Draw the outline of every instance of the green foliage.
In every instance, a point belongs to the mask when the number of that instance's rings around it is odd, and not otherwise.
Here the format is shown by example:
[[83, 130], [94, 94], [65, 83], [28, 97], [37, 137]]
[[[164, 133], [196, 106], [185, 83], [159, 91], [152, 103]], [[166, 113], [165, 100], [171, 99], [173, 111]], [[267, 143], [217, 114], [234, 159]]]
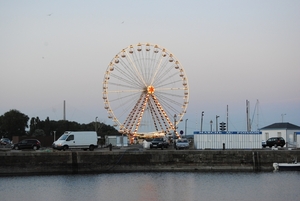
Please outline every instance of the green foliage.
[[37, 136], [45, 136], [45, 134], [44, 130], [40, 129], [36, 129], [32, 135], [32, 136], [36, 137]]
[[80, 124], [76, 122], [72, 122], [64, 120], [55, 121], [50, 120], [48, 116], [45, 120], [40, 120], [39, 117], [32, 117], [29, 122], [29, 130], [27, 134], [25, 130], [28, 126], [29, 117], [23, 114], [16, 110], [10, 110], [10, 111], [1, 116], [0, 117], [0, 135], [7, 137], [11, 139], [13, 135], [14, 136], [21, 136], [25, 135], [36, 136], [47, 136], [54, 135], [54, 131], [57, 138], [62, 135], [66, 131], [93, 131], [97, 130], [97, 135], [103, 137], [106, 135], [119, 135], [118, 131], [113, 127], [99, 122], [92, 122], [88, 124]]
[[11, 140], [12, 136], [21, 136], [26, 135], [26, 131], [24, 130], [28, 127], [27, 123], [29, 119], [30, 118], [26, 115], [14, 109], [7, 112], [3, 115], [0, 117], [1, 121], [0, 120], [1, 125], [0, 126], [1, 130], [0, 131], [2, 136], [9, 137]]

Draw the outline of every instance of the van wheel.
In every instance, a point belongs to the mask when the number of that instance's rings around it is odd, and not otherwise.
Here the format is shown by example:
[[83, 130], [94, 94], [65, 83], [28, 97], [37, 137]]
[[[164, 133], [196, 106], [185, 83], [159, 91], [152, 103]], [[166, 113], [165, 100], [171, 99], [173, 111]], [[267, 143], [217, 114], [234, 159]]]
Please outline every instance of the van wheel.
[[90, 145], [89, 148], [90, 151], [93, 151], [94, 150], [94, 146], [92, 145]]
[[68, 149], [68, 146], [65, 145], [65, 147], [64, 145], [62, 150], [65, 151]]
[[33, 146], [33, 150], [37, 150], [37, 146]]

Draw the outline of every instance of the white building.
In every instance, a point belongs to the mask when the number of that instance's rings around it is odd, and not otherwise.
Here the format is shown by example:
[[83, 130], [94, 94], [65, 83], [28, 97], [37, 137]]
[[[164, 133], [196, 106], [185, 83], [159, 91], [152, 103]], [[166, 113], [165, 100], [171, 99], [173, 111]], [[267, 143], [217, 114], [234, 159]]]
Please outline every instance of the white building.
[[296, 125], [286, 122], [282, 123], [275, 123], [268, 126], [264, 127], [260, 129], [262, 133], [262, 140], [266, 140], [272, 137], [283, 137], [285, 140], [287, 144], [287, 147], [300, 147], [300, 139], [298, 139], [300, 136], [297, 132], [300, 132], [300, 127]]

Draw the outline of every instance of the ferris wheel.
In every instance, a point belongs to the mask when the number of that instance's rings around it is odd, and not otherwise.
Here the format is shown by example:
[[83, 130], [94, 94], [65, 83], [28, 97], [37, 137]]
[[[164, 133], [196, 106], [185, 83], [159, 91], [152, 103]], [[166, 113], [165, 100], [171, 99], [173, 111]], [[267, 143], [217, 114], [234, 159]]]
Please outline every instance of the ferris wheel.
[[134, 134], [146, 132], [159, 132], [167, 134], [176, 129], [176, 125], [182, 120], [188, 106], [189, 92], [187, 77], [183, 68], [177, 58], [166, 49], [157, 45], [146, 43], [137, 43], [139, 44], [129, 46], [121, 50], [110, 62], [106, 70], [103, 82], [103, 94], [104, 106], [108, 113], [108, 118], [112, 119], [113, 125], [118, 129], [120, 133], [127, 134]]

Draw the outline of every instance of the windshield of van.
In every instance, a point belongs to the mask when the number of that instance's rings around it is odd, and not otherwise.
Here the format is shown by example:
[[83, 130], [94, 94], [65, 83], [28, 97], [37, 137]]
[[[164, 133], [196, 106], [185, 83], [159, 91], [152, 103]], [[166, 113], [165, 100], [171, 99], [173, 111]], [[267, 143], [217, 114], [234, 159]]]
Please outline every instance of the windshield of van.
[[65, 139], [69, 136], [65, 134], [64, 134], [57, 140], [67, 140]]

